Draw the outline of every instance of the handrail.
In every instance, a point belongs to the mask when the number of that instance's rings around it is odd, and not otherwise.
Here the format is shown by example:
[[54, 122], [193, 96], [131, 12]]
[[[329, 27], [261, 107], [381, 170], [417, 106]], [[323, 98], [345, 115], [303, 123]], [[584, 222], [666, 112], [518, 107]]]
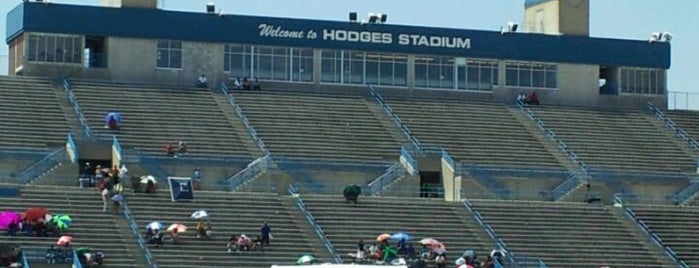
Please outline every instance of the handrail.
[[685, 205], [691, 198], [693, 196], [698, 192], [699, 192], [699, 180], [693, 180], [689, 185], [673, 196], [676, 205]]
[[416, 160], [415, 159], [411, 154], [408, 149], [407, 149], [403, 146], [401, 146], [401, 153], [399, 159], [400, 163], [404, 165], [408, 173], [412, 175], [419, 173], [419, 168]]
[[488, 171], [479, 169], [476, 164], [467, 163], [461, 162], [461, 170], [465, 169], [469, 172], [472, 177], [481, 183], [493, 193], [497, 196], [502, 199], [508, 199], [511, 192], [507, 187], [500, 183], [492, 177]]
[[220, 83], [219, 88], [224, 95], [227, 99], [229, 103], [234, 109], [237, 115], [240, 119], [243, 124], [246, 128], [249, 134], [255, 142], [263, 154], [267, 155], [269, 152], [261, 138], [259, 138], [256, 131], [249, 121], [247, 117], [243, 113], [242, 109], [237, 103], [234, 97], [231, 95], [229, 90], [225, 83]]
[[79, 153], [75, 140], [74, 135], [70, 132], [67, 136], [67, 142], [66, 149], [70, 159], [72, 163], [77, 163], [77, 162], [79, 158]]
[[312, 215], [307, 209], [300, 196], [293, 185], [289, 185], [288, 191], [291, 196], [296, 199], [297, 207], [311, 225], [315, 233], [319, 238], [327, 250], [334, 260], [335, 264], [339, 264], [343, 263], [342, 259], [335, 249], [332, 244], [326, 236], [323, 230]]
[[[664, 245], [662, 239], [653, 231], [650, 228], [644, 221], [638, 218], [631, 208], [627, 206], [623, 206], [624, 213], [629, 219], [635, 223], [639, 229], [641, 229], [646, 236], [667, 255], [675, 262], [675, 264], [682, 268], [690, 268], [684, 261], [680, 259], [674, 251], [668, 246]], [[623, 199], [617, 194], [615, 194], [614, 197], [615, 202], [619, 202], [619, 204], [623, 204]]]
[[21, 256], [20, 256], [21, 258], [22, 268], [30, 268], [30, 266], [26, 256], [24, 252], [25, 251], [21, 251]]
[[72, 90], [69, 82], [67, 79], [63, 79], [62, 84], [64, 90], [67, 94], [67, 98], [71, 104], [74, 111], [75, 112], [79, 122], [83, 128], [85, 138], [91, 138], [91, 133], [90, 128], [80, 108], [76, 98]]
[[122, 202], [123, 207], [122, 212], [126, 220], [133, 235], [134, 235], [147, 263], [150, 268], [156, 268], [158, 267], [150, 251], [147, 246], [145, 241], [139, 230], [138, 226], [133, 218], [126, 202]]
[[83, 266], [78, 255], [76, 250], [73, 250], [73, 263], [72, 268], [83, 268]]
[[367, 195], [375, 195], [379, 193], [399, 178], [405, 175], [407, 172], [400, 163], [396, 163], [389, 167], [385, 172], [385, 173], [380, 176], [369, 183], [366, 188], [367, 190]]
[[[484, 220], [480, 213], [476, 211], [469, 199], [465, 199], [462, 203], [469, 213], [476, 221], [491, 239], [495, 246], [499, 248], [508, 252], [506, 244], [501, 239], [497, 237], [495, 232], [493, 228], [488, 224]], [[515, 264], [516, 262], [512, 255], [513, 254], [507, 254], [506, 257], [510, 263]]]
[[47, 155], [37, 162], [31, 166], [23, 170], [17, 177], [20, 183], [25, 184], [29, 183], [43, 173], [49, 170], [59, 164], [60, 160], [66, 157], [66, 147], [62, 147]]
[[370, 93], [375, 99], [377, 103], [383, 110], [392, 120], [398, 129], [400, 129], [402, 134], [406, 137], [412, 146], [415, 152], [421, 152], [421, 145], [418, 139], [414, 136], [410, 130], [403, 122], [399, 115], [397, 115], [390, 106], [384, 99], [383, 96], [370, 85], [369, 84], [369, 89]]
[[545, 126], [544, 122], [537, 116], [528, 108], [524, 106], [521, 102], [517, 102], [516, 104], [525, 115], [530, 119], [535, 122], [538, 128], [543, 132], [544, 132], [545, 136], [555, 142], [558, 148], [574, 163], [581, 168], [584, 175], [587, 176], [588, 168], [586, 164], [577, 156], [577, 154], [570, 149], [568, 147], [563, 141], [556, 136], [555, 132]]
[[553, 201], [558, 201], [564, 197], [568, 193], [580, 186], [581, 182], [579, 177], [585, 171], [581, 168], [567, 177], [565, 180], [551, 191]]
[[674, 132], [677, 137], [681, 139], [686, 141], [691, 148], [699, 153], [699, 143], [684, 130], [679, 126], [670, 118], [664, 114], [661, 110], [655, 107], [652, 102], [648, 101], [648, 106], [649, 110], [653, 113], [656, 118], [664, 123], [670, 130]]
[[267, 170], [268, 170], [271, 160], [271, 155], [265, 155], [265, 156], [258, 158], [250, 163], [242, 170], [226, 179], [226, 189], [230, 191], [235, 189], [249, 181], [259, 174]]

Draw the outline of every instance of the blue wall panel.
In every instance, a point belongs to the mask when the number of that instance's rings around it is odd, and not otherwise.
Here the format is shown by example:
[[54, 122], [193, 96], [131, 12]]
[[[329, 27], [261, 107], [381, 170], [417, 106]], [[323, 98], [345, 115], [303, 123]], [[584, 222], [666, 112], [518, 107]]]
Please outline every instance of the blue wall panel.
[[[113, 8], [52, 4], [24, 3], [23, 16], [8, 16], [8, 25], [21, 25], [23, 31], [159, 39], [172, 39], [205, 42], [231, 43], [371, 51], [433, 55], [441, 55], [518, 60], [661, 68], [670, 68], [670, 43], [651, 43], [643, 41], [517, 33], [503, 35], [499, 32], [411, 26], [351, 23], [347, 22], [232, 15], [224, 15], [131, 8]], [[420, 38], [414, 39], [410, 35], [425, 36], [425, 40], [446, 38], [453, 45], [456, 39], [461, 41], [462, 47], [446, 47], [442, 44], [428, 45], [419, 44]], [[272, 26], [272, 30], [291, 31], [299, 38], [281, 37], [263, 34], [262, 25]], [[364, 41], [352, 42], [338, 39], [346, 32], [360, 33], [364, 37], [369, 37]], [[333, 32], [340, 35], [325, 35]], [[408, 41], [404, 45], [401, 40]]]

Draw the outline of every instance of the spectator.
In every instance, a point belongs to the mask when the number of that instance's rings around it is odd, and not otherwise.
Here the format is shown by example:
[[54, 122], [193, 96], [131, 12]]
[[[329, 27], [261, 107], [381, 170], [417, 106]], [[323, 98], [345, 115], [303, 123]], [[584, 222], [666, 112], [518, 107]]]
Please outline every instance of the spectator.
[[146, 185], [146, 187], [145, 192], [149, 194], [154, 194], [155, 192], [155, 183], [151, 180], [149, 180]]
[[90, 163], [91, 162], [86, 162], [84, 168], [83, 166], [83, 170], [82, 175], [90, 177], [92, 177], [94, 169], [92, 167]]
[[10, 236], [15, 236], [19, 230], [19, 223], [17, 222], [11, 222], [7, 227], [7, 234]]
[[361, 260], [365, 259], [364, 258], [364, 254], [365, 246], [363, 239], [360, 239], [357, 245], [356, 259]]
[[251, 90], [251, 86], [249, 81], [247, 77], [244, 77], [242, 83], [243, 90]]
[[262, 241], [261, 242], [265, 245], [270, 245], [270, 239], [272, 235], [271, 234], [271, 229], [267, 221], [266, 223], [266, 220], [260, 230], [261, 236]]
[[47, 249], [45, 257], [48, 264], [53, 264], [57, 262], [57, 250], [56, 250], [54, 245], [53, 244]]
[[260, 86], [258, 78], [256, 77], [252, 85], [252, 89], [255, 90], [261, 90], [261, 86]]
[[118, 177], [118, 178], [122, 180], [126, 180], [124, 179], [128, 178], [128, 170], [124, 163], [121, 167], [119, 170]]
[[264, 251], [264, 245], [263, 245], [261, 237], [259, 235], [254, 239], [252, 241], [252, 249], [253, 251], [256, 250]]
[[198, 183], [201, 182], [201, 168], [196, 168], [193, 174], [193, 178], [194, 182]]
[[120, 210], [121, 201], [123, 197], [122, 197], [120, 192], [116, 192], [114, 196], [112, 197], [113, 203], [112, 209], [114, 214], [117, 215], [119, 214]]
[[183, 140], [180, 140], [178, 146], [178, 150], [180, 154], [186, 154], [187, 152], [187, 146]]
[[211, 232], [211, 230], [209, 222], [205, 222], [204, 220], [201, 220], [197, 223], [196, 228], [197, 234], [197, 238], [201, 238], [202, 237], [206, 238], [210, 236]]
[[208, 88], [208, 84], [206, 76], [203, 74], [202, 74], [198, 77], [196, 86], [199, 88]]
[[234, 233], [234, 235], [231, 236], [227, 243], [227, 252], [232, 252], [232, 249], [236, 246], [237, 238]]
[[526, 100], [526, 104], [531, 104], [540, 105], [540, 103], [537, 95], [536, 92], [533, 91], [527, 98]]
[[240, 77], [237, 77], [234, 82], [234, 89], [238, 90], [242, 90], [243, 88], [243, 87]]
[[101, 192], [102, 199], [103, 203], [103, 212], [107, 212], [107, 208], [109, 203], [110, 195], [110, 194], [109, 190], [105, 187]]
[[405, 254], [409, 260], [413, 260], [418, 258], [417, 257], [416, 254], [415, 249], [412, 243], [408, 243], [408, 244], [405, 251], [406, 251]]
[[172, 156], [174, 157], [175, 155], [172, 144], [171, 143], [167, 143], [165, 150], [165, 151], [168, 156]]
[[519, 104], [525, 104], [527, 98], [525, 93], [521, 92], [523, 93], [519, 93], [517, 97], [516, 102]]
[[153, 242], [156, 246], [157, 249], [163, 245], [163, 238], [164, 234], [159, 230], [157, 230], [154, 235], [153, 238]]

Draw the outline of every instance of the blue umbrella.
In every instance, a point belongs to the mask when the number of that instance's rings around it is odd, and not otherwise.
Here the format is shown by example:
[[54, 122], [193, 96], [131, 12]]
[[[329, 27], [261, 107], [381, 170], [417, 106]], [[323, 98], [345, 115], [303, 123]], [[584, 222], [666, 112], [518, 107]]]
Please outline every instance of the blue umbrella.
[[399, 232], [400, 233], [396, 233], [390, 236], [390, 239], [393, 240], [399, 241], [405, 239], [403, 240], [407, 240], [405, 241], [411, 240], [412, 237], [408, 234], [407, 233]]
[[161, 222], [159, 222], [155, 221], [157, 222], [152, 222], [147, 225], [146, 228], [147, 229], [156, 230], [160, 230], [164, 228], [164, 224]]
[[105, 116], [104, 120], [105, 124], [109, 124], [110, 118], [114, 118], [118, 124], [121, 124], [122, 120], [122, 117], [120, 113], [116, 112], [110, 112]]

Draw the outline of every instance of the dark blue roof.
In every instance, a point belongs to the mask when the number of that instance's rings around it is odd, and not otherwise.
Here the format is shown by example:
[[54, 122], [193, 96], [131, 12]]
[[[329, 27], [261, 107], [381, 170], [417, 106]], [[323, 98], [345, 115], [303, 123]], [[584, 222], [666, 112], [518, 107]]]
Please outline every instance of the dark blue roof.
[[8, 13], [6, 42], [23, 32], [38, 32], [157, 39], [170, 39], [203, 42], [230, 43], [370, 51], [483, 58], [589, 64], [598, 65], [646, 67], [667, 69], [670, 65], [670, 43], [613, 39], [521, 33], [503, 34], [499, 32], [428, 27], [420, 27], [385, 24], [364, 24], [335, 21], [232, 15], [224, 15], [135, 8], [114, 8], [25, 2]]

